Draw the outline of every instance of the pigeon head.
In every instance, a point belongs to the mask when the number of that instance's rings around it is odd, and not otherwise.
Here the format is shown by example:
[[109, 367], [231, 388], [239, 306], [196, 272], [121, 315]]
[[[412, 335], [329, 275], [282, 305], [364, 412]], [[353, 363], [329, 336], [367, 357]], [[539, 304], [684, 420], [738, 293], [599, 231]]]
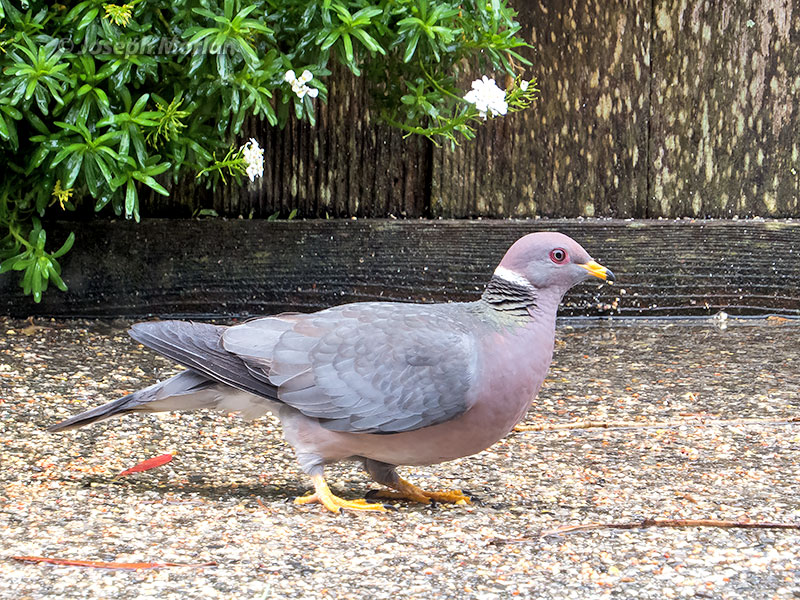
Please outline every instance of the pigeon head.
[[538, 232], [529, 234], [521, 238], [510, 247], [495, 271], [495, 277], [527, 287], [532, 286], [538, 290], [552, 289], [563, 294], [571, 287], [591, 277], [596, 277], [605, 281], [614, 281], [615, 277], [611, 271], [593, 260], [582, 246], [566, 235], [555, 232]]

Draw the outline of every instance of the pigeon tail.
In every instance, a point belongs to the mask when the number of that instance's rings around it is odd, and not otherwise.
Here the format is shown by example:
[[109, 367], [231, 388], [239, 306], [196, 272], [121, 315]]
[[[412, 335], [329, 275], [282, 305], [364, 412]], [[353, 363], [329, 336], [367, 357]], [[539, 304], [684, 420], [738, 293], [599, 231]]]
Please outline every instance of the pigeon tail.
[[47, 431], [56, 432], [79, 428], [89, 424], [132, 412], [159, 412], [173, 410], [191, 410], [210, 407], [214, 409], [219, 394], [214, 393], [213, 387], [217, 384], [193, 370], [189, 369], [173, 377], [84, 412], [49, 427]]
[[135, 396], [140, 395], [141, 392], [135, 392], [118, 399], [74, 416], [49, 427], [48, 432], [57, 432], [75, 429], [122, 414], [132, 411], [129, 407], [132, 404], [139, 404], [135, 400]]

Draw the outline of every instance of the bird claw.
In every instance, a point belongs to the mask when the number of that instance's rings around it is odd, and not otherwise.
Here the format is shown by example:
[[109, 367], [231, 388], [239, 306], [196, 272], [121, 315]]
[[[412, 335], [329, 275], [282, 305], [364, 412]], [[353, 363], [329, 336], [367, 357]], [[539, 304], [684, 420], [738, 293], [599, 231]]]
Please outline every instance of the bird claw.
[[372, 490], [367, 494], [367, 498], [399, 500], [406, 500], [423, 504], [440, 503], [450, 503], [460, 505], [467, 505], [472, 503], [469, 495], [464, 494], [461, 490], [441, 491], [425, 491], [402, 479], [396, 485], [396, 490]]
[[370, 502], [364, 499], [348, 500], [339, 497], [333, 494], [321, 476], [312, 477], [315, 489], [314, 493], [294, 499], [295, 504], [302, 505], [312, 503], [317, 503], [321, 504], [330, 511], [334, 513], [339, 513], [342, 508], [350, 510], [387, 512], [388, 508], [382, 504]]
[[424, 493], [432, 500], [436, 502], [445, 502], [460, 505], [466, 505], [471, 504], [471, 497], [465, 494], [460, 490], [453, 490], [449, 491], [427, 492]]
[[347, 500], [339, 497], [332, 494], [328, 497], [322, 498], [316, 493], [296, 498], [293, 503], [300, 505], [315, 503], [321, 504], [334, 513], [339, 513], [342, 508], [350, 510], [385, 512], [390, 508], [380, 503], [369, 502], [363, 499]]

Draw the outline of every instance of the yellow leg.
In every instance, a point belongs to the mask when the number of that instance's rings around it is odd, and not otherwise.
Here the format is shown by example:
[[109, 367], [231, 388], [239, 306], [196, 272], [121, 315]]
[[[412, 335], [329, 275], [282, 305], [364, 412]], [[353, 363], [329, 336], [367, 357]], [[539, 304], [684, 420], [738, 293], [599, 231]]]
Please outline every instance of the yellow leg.
[[452, 503], [463, 505], [471, 503], [470, 497], [464, 494], [460, 490], [444, 491], [426, 491], [399, 477], [397, 482], [389, 485], [397, 491], [380, 490], [371, 494], [372, 498], [390, 499], [407, 500], [425, 504], [429, 504], [431, 501]]
[[343, 508], [354, 510], [381, 511], [386, 513], [387, 509], [381, 504], [377, 503], [370, 503], [365, 500], [346, 500], [338, 497], [333, 494], [322, 475], [316, 475], [311, 477], [315, 490], [313, 494], [301, 497], [295, 499], [295, 504], [319, 503], [323, 505], [332, 512], [337, 513]]

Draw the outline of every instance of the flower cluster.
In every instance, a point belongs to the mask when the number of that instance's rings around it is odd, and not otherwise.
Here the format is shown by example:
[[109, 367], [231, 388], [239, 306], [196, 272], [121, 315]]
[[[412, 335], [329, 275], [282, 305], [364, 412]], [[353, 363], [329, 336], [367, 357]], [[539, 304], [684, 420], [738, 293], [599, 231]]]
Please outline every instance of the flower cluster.
[[55, 185], [51, 194], [58, 202], [62, 210], [66, 210], [65, 203], [69, 201], [72, 196], [73, 192], [73, 188], [62, 189], [61, 185], [61, 181], [60, 179], [56, 181]]
[[490, 79], [485, 75], [481, 79], [473, 81], [472, 88], [464, 97], [466, 101], [474, 105], [479, 112], [480, 116], [486, 119], [489, 112], [491, 116], [506, 115], [508, 108], [505, 91], [497, 86], [494, 79]]
[[133, 2], [120, 5], [114, 4], [104, 4], [103, 7], [105, 10], [105, 17], [111, 20], [115, 24], [119, 26], [126, 27], [132, 16]]
[[289, 70], [285, 73], [284, 78], [285, 81], [291, 84], [292, 90], [300, 99], [307, 95], [312, 98], [316, 98], [318, 96], [319, 90], [305, 85], [313, 79], [313, 75], [310, 71], [306, 69], [302, 73], [298, 78], [293, 70]]
[[263, 177], [263, 171], [264, 151], [253, 137], [248, 142], [242, 146], [240, 150], [242, 158], [245, 163], [245, 171], [252, 182], [257, 177]]

